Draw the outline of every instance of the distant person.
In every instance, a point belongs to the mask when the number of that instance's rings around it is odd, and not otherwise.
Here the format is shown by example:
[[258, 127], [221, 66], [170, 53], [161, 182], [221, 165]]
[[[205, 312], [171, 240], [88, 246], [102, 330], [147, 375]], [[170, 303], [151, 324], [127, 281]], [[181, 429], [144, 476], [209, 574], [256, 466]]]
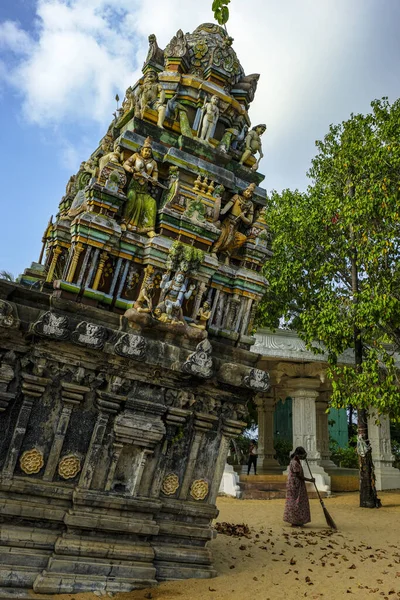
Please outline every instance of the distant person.
[[288, 474], [286, 490], [286, 502], [284, 512], [283, 520], [289, 523], [294, 527], [301, 527], [305, 524], [311, 521], [309, 501], [305, 483], [306, 481], [314, 483], [314, 478], [305, 478], [302, 466], [300, 461], [307, 457], [307, 451], [302, 447], [297, 447], [291, 455], [288, 470]]
[[248, 456], [248, 470], [247, 474], [249, 475], [250, 473], [251, 467], [253, 464], [254, 469], [254, 473], [256, 476], [257, 472], [257, 444], [256, 440], [252, 440], [249, 447]]

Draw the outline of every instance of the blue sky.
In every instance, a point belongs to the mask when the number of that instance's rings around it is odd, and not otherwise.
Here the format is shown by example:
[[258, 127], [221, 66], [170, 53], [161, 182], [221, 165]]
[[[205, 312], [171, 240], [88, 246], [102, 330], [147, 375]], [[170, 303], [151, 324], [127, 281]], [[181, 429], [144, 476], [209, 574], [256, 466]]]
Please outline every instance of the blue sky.
[[[116, 92], [122, 97], [127, 86], [137, 80], [146, 53], [148, 33], [156, 33], [160, 47], [164, 47], [179, 28], [190, 32], [201, 23], [211, 21], [210, 0], [48, 0], [4, 0], [0, 5], [0, 127], [2, 143], [0, 152], [1, 202], [0, 270], [6, 269], [17, 275], [38, 258], [42, 234], [50, 215], [55, 213], [69, 177], [97, 145], [112, 117]], [[315, 153], [315, 140], [323, 137], [330, 124], [348, 118], [351, 112], [367, 112], [371, 100], [386, 95], [392, 101], [400, 95], [398, 68], [400, 53], [398, 26], [400, 19], [400, 1], [393, 0], [231, 0], [228, 32], [235, 38], [234, 47], [247, 73], [261, 73], [257, 95], [250, 111], [252, 123], [267, 122], [268, 130], [264, 137], [264, 158], [260, 168], [266, 175], [265, 186], [268, 190], [288, 187], [304, 189], [307, 185], [306, 172]]]

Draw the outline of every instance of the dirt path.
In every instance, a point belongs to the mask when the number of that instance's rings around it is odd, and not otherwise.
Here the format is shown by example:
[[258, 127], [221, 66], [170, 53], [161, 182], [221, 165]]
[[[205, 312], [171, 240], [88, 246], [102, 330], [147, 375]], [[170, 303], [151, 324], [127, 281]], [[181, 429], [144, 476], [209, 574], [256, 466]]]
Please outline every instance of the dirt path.
[[[219, 534], [212, 544], [215, 566], [219, 574], [218, 578], [205, 580], [189, 580], [163, 583], [157, 588], [116, 595], [114, 600], [225, 600], [229, 599], [252, 600], [298, 600], [302, 598], [330, 600], [353, 598], [394, 600], [400, 598], [400, 493], [380, 493], [384, 506], [380, 509], [358, 509], [358, 495], [353, 493], [326, 500], [326, 506], [340, 529], [336, 534], [326, 529], [322, 511], [317, 500], [311, 500], [312, 523], [302, 529], [293, 529], [282, 522], [284, 500], [261, 501], [257, 500], [240, 501], [228, 498], [220, 498], [217, 503], [220, 510], [218, 522], [247, 523], [251, 530], [251, 538], [234, 538]], [[56, 600], [96, 600], [93, 594], [59, 595]]]

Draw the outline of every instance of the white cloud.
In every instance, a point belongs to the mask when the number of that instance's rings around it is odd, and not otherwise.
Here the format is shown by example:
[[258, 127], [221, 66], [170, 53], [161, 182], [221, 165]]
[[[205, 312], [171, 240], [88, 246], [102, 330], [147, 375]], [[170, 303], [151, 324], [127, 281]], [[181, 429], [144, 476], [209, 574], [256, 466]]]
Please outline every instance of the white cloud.
[[32, 49], [32, 41], [29, 35], [24, 31], [23, 31], [18, 23], [13, 21], [8, 20], [0, 23], [0, 49], [4, 48], [18, 54], [26, 55]]
[[[0, 50], [6, 51], [4, 61], [0, 65], [0, 78], [12, 85], [21, 94], [23, 114], [29, 121], [46, 126], [69, 123], [99, 123], [106, 127], [111, 120], [116, 92], [122, 97], [126, 88], [138, 78], [147, 49], [147, 34], [156, 33], [160, 47], [164, 47], [180, 27], [185, 32], [194, 30], [200, 23], [212, 21], [211, 0], [40, 0], [36, 0], [36, 18], [33, 32], [24, 31], [17, 22], [6, 21], [0, 24]], [[267, 159], [262, 166], [266, 170], [280, 170], [288, 170], [288, 156], [292, 162], [294, 153], [314, 153], [313, 141], [327, 130], [329, 122], [345, 118], [357, 105], [349, 107], [349, 94], [341, 85], [344, 78], [351, 79], [351, 69], [359, 69], [366, 51], [364, 33], [369, 26], [367, 17], [359, 18], [362, 6], [371, 11], [371, 3], [366, 0], [285, 0], [284, 4], [271, 0], [232, 0], [230, 7], [229, 33], [235, 38], [234, 47], [247, 73], [261, 72], [257, 95], [250, 112], [253, 123], [266, 122], [269, 128], [264, 141]], [[359, 84], [352, 94], [350, 100], [362, 93]]]

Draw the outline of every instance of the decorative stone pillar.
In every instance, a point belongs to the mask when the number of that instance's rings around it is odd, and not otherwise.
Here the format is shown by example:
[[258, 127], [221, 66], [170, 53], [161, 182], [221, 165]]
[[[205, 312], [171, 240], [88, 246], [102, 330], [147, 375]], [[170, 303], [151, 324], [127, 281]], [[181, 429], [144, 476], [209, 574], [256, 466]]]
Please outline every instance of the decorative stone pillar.
[[383, 415], [377, 416], [375, 411], [372, 408], [368, 420], [368, 430], [369, 438], [372, 448], [372, 457], [375, 469], [376, 488], [378, 491], [390, 489], [400, 489], [400, 470], [392, 466], [394, 458], [391, 449], [390, 423], [388, 415]]
[[205, 291], [207, 286], [205, 282], [201, 282], [197, 291], [194, 303], [192, 314], [192, 319], [196, 319], [202, 300]]
[[258, 416], [258, 448], [257, 471], [260, 474], [274, 473], [281, 470], [279, 463], [275, 458], [274, 439], [274, 421], [275, 403], [273, 397], [262, 394], [258, 394], [255, 400], [257, 406]]
[[99, 262], [92, 289], [97, 291], [100, 281], [108, 255], [106, 252], [102, 252], [100, 256]]
[[83, 244], [79, 243], [77, 243], [74, 248], [74, 251], [70, 266], [68, 272], [66, 276], [66, 281], [68, 282], [72, 282], [73, 280], [80, 255], [84, 248]]
[[222, 432], [222, 436], [217, 459], [215, 466], [212, 482], [210, 489], [208, 500], [209, 504], [215, 504], [225, 467], [230, 444], [230, 440], [240, 434], [246, 424], [242, 422], [230, 419], [224, 419], [221, 430]]
[[[316, 388], [320, 386], [320, 381], [313, 378], [305, 378], [301, 377], [291, 379], [289, 384], [290, 388], [287, 393], [292, 399], [293, 444], [293, 449], [299, 446], [305, 447], [307, 454], [307, 459], [311, 469], [312, 473], [316, 480], [317, 486], [320, 491], [330, 491], [330, 478], [321, 465], [321, 456], [320, 452], [317, 448], [317, 430], [316, 407], [316, 400], [319, 394]], [[303, 465], [305, 477], [309, 477], [308, 469], [305, 463]]]
[[54, 273], [58, 259], [62, 252], [62, 248], [60, 246], [56, 246], [53, 251], [53, 254], [52, 259], [46, 279], [46, 282], [51, 282], [53, 279]]
[[327, 401], [316, 401], [316, 422], [317, 450], [320, 454], [321, 458], [319, 464], [326, 469], [336, 469], [337, 467], [330, 458], [329, 443], [329, 429], [328, 420], [329, 416], [326, 411], [328, 406]]
[[213, 428], [213, 423], [219, 419], [215, 416], [202, 413], [196, 413], [195, 421], [194, 422], [195, 434], [191, 446], [184, 477], [179, 494], [179, 499], [186, 499], [188, 495], [190, 486], [192, 482], [193, 475], [202, 439], [205, 433]]
[[3, 479], [12, 479], [15, 468], [21, 449], [28, 425], [34, 402], [41, 398], [50, 380], [46, 378], [36, 376], [22, 372], [22, 386], [23, 400], [9, 447], [2, 473]]
[[71, 416], [74, 406], [78, 406], [83, 401], [85, 393], [89, 392], [90, 388], [67, 382], [61, 382], [62, 389], [61, 396], [63, 403], [63, 407], [57, 425], [56, 430], [47, 462], [43, 479], [47, 481], [52, 481], [58, 464]]
[[117, 413], [122, 403], [126, 399], [122, 396], [120, 396], [103, 391], [97, 390], [96, 406], [99, 411], [92, 433], [91, 439], [88, 450], [79, 480], [79, 488], [84, 489], [90, 489], [95, 469], [98, 467], [99, 458], [106, 429], [110, 416]]

